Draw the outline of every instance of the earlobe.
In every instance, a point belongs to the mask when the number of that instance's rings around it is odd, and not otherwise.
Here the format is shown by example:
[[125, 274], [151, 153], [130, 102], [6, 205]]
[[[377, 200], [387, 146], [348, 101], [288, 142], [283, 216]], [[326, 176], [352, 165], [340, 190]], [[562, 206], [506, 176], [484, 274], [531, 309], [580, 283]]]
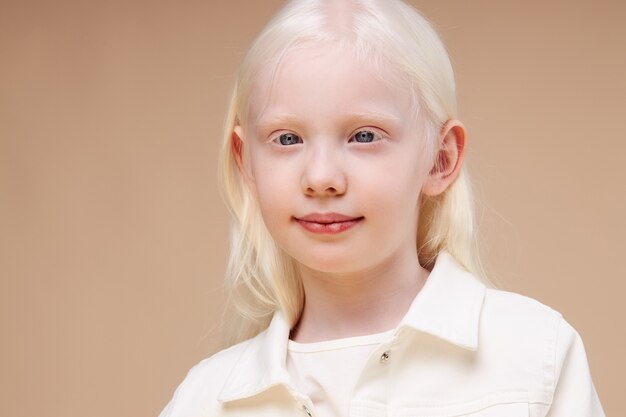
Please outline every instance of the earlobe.
[[422, 190], [424, 194], [434, 196], [444, 192], [459, 174], [465, 154], [466, 144], [466, 131], [464, 125], [458, 120], [454, 119], [450, 119], [441, 128], [438, 142], [440, 145], [428, 177]]
[[249, 161], [246, 160], [245, 135], [243, 129], [240, 125], [235, 126], [231, 135], [231, 149], [241, 175], [249, 189], [256, 196], [256, 189], [253, 175], [252, 174]]

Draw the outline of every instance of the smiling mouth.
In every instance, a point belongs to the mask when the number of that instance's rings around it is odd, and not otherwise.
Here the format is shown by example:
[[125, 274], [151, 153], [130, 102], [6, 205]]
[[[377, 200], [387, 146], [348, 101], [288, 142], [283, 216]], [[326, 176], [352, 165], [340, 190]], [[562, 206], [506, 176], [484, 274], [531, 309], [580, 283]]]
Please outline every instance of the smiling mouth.
[[327, 234], [335, 234], [343, 232], [349, 229], [361, 222], [365, 217], [351, 217], [332, 213], [330, 214], [314, 214], [295, 219], [303, 228], [312, 233]]

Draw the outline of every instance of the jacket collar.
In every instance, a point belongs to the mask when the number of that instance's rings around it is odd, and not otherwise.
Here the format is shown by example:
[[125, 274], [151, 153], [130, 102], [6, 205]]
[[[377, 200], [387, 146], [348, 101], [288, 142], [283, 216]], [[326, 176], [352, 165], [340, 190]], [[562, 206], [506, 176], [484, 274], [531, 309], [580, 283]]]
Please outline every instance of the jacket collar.
[[[428, 333], [448, 342], [472, 351], [477, 351], [480, 314], [486, 289], [486, 285], [459, 266], [449, 253], [442, 251], [438, 255], [435, 265], [424, 285], [412, 303], [408, 311], [396, 329], [396, 334], [402, 327]], [[286, 369], [286, 356], [290, 327], [282, 312], [276, 311], [268, 328], [249, 341], [228, 377], [218, 398], [220, 402], [225, 402], [250, 397], [276, 385], [283, 385], [292, 391], [289, 374]]]
[[407, 313], [400, 323], [399, 327], [406, 326], [418, 331], [422, 331], [430, 334], [466, 349], [473, 351], [478, 349], [478, 336], [480, 315], [486, 288], [485, 284], [458, 265], [453, 257], [445, 251], [441, 251], [438, 255], [435, 265], [424, 285], [411, 305]]
[[282, 384], [291, 389], [290, 377], [286, 368], [286, 358], [290, 329], [288, 322], [281, 311], [276, 311], [267, 329], [249, 341], [240, 357], [235, 364], [218, 397], [219, 401], [226, 402], [250, 397], [268, 389], [273, 386]]

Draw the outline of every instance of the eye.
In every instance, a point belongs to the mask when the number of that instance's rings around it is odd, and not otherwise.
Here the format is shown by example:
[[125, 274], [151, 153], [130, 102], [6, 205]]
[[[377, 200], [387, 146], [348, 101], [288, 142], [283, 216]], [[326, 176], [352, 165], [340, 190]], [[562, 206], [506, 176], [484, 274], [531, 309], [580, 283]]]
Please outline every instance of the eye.
[[303, 142], [302, 141], [302, 139], [297, 135], [293, 133], [282, 133], [278, 138], [274, 139], [279, 141], [281, 145], [291, 145], [295, 144]]
[[351, 137], [350, 141], [354, 141], [360, 143], [369, 143], [375, 141], [379, 135], [378, 136], [375, 132], [368, 130], [362, 130], [357, 132]]

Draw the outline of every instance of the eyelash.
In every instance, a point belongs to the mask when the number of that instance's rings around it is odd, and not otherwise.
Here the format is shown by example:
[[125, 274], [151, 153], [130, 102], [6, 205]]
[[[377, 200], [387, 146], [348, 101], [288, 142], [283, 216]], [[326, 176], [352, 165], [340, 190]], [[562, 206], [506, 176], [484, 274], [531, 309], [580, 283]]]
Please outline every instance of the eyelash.
[[[352, 142], [356, 143], [369, 144], [376, 142], [383, 139], [383, 135], [382, 135], [373, 129], [361, 129], [354, 132], [350, 137], [348, 142], [350, 143]], [[290, 146], [296, 144], [302, 143], [302, 139], [298, 134], [287, 132], [289, 133], [283, 133], [272, 139], [271, 141], [282, 147]], [[368, 134], [369, 132], [373, 137], [372, 141], [368, 142], [359, 142], [353, 139], [359, 134]], [[280, 143], [280, 140], [284, 135], [295, 136], [298, 138], [299, 142], [287, 144]]]

